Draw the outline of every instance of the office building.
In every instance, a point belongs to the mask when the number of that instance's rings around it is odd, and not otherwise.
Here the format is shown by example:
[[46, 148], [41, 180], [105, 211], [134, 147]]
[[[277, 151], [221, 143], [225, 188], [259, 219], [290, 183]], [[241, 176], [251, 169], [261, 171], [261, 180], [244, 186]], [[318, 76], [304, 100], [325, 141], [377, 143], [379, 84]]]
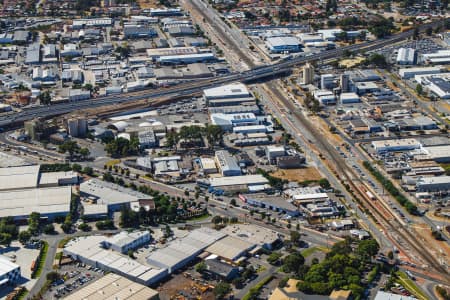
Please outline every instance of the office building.
[[302, 79], [302, 84], [313, 84], [314, 82], [314, 68], [310, 63], [306, 63], [304, 67], [303, 66]]
[[151, 234], [147, 231], [141, 231], [129, 232], [123, 231], [110, 237], [103, 241], [102, 244], [103, 247], [125, 254], [130, 250], [134, 250], [140, 247], [149, 243], [151, 239]]
[[321, 77], [321, 89], [330, 89], [334, 88], [334, 82], [335, 78], [333, 74], [322, 74]]
[[345, 93], [348, 92], [350, 87], [349, 86], [350, 76], [347, 74], [341, 74], [340, 77], [340, 86], [341, 92]]

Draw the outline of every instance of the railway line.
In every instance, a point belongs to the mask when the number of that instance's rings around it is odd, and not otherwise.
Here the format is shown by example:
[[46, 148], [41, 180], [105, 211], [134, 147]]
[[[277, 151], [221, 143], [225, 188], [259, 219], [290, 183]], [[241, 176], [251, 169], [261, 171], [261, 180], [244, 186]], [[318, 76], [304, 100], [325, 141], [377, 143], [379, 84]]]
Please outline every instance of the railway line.
[[387, 233], [393, 233], [402, 240], [394, 241], [398, 244], [404, 244], [415, 251], [422, 261], [443, 277], [450, 282], [450, 277], [448, 271], [436, 259], [434, 255], [426, 248], [421, 246], [421, 241], [410, 231], [406, 230], [404, 226], [390, 210], [383, 206], [381, 199], [375, 194], [376, 200], [371, 199], [366, 193], [369, 189], [364, 183], [359, 180], [359, 176], [353, 169], [349, 167], [332, 145], [323, 139], [321, 134], [298, 110], [290, 100], [285, 97], [277, 88], [272, 85], [274, 83], [269, 83], [272, 92], [285, 107], [286, 107], [305, 129], [309, 131], [315, 138], [315, 147], [328, 159], [336, 164], [328, 164], [331, 169], [343, 179], [344, 184], [348, 184], [350, 190], [354, 191], [363, 206], [372, 214], [374, 218]]

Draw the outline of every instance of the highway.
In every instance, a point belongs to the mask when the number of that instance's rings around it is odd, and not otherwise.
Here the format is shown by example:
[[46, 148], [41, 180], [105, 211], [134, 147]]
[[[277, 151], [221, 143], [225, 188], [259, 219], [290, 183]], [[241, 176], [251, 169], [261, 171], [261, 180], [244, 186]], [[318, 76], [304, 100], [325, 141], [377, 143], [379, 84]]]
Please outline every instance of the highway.
[[[106, 96], [82, 101], [54, 104], [50, 106], [41, 106], [26, 108], [19, 112], [13, 112], [0, 115], [0, 127], [4, 127], [20, 123], [38, 117], [49, 117], [69, 113], [73, 111], [117, 104], [134, 101], [145, 100], [157, 100], [162, 97], [171, 97], [188, 96], [199, 93], [203, 89], [209, 88], [237, 81], [245, 82], [249, 82], [285, 73], [289, 73], [296, 65], [308, 62], [327, 59], [341, 56], [344, 51], [360, 52], [373, 50], [407, 39], [413, 35], [413, 31], [411, 30], [393, 35], [385, 39], [381, 39], [348, 46], [326, 51], [316, 54], [304, 57], [300, 56], [287, 61], [283, 61], [268, 65], [253, 67], [254, 63], [250, 61], [246, 62], [253, 68], [247, 71], [237, 72], [215, 78], [186, 83], [169, 88], [147, 89], [140, 91], [128, 93]], [[421, 30], [441, 24], [444, 20], [441, 20], [419, 26]]]

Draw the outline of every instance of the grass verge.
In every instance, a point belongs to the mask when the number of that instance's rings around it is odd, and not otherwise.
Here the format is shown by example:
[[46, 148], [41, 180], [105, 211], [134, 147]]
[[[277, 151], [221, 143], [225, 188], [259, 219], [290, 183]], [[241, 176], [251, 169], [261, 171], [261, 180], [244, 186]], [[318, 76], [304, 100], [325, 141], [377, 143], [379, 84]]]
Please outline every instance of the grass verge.
[[67, 237], [63, 239], [58, 242], [58, 248], [64, 248], [64, 246], [73, 238], [69, 237]]
[[35, 271], [33, 272], [31, 277], [34, 279], [37, 278], [39, 278], [41, 274], [45, 264], [46, 259], [49, 246], [47, 242], [43, 240], [43, 244], [41, 249], [40, 254], [37, 259], [36, 266], [37, 264]]
[[424, 292], [416, 285], [414, 281], [409, 278], [405, 273], [399, 271], [399, 272], [395, 273], [398, 275], [398, 283], [402, 285], [415, 296], [419, 299], [427, 300], [428, 298]]
[[329, 252], [329, 249], [328, 249], [324, 247], [318, 246], [314, 246], [316, 247], [312, 247], [304, 250], [300, 253], [306, 258], [314, 253], [318, 251], [325, 252], [323, 253]]
[[249, 290], [249, 292], [240, 300], [249, 300], [253, 299], [259, 294], [262, 287], [273, 279], [273, 276], [271, 275], [262, 280]]

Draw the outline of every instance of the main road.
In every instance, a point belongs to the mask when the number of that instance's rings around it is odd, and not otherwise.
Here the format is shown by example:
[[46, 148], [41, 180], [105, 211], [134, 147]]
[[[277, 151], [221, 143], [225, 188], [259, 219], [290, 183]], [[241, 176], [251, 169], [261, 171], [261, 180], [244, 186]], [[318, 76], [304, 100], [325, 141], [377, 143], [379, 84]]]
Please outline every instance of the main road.
[[[38, 106], [26, 108], [19, 112], [12, 112], [0, 115], [0, 128], [23, 122], [38, 117], [49, 117], [68, 113], [79, 110], [111, 105], [115, 105], [126, 102], [145, 100], [156, 100], [163, 97], [173, 97], [188, 96], [199, 93], [203, 89], [209, 88], [237, 81], [246, 82], [253, 81], [276, 75], [290, 72], [296, 65], [312, 61], [328, 59], [341, 56], [346, 51], [359, 52], [373, 50], [407, 39], [413, 35], [413, 30], [408, 30], [391, 36], [387, 38], [352, 45], [322, 52], [308, 56], [299, 56], [287, 61], [282, 61], [272, 64], [256, 67], [246, 71], [240, 72], [235, 72], [224, 76], [178, 85], [170, 88], [150, 89], [134, 92], [108, 96], [74, 102], [61, 103], [48, 106]], [[422, 30], [442, 24], [444, 20], [441, 20], [430, 23], [421, 25], [418, 29]]]

